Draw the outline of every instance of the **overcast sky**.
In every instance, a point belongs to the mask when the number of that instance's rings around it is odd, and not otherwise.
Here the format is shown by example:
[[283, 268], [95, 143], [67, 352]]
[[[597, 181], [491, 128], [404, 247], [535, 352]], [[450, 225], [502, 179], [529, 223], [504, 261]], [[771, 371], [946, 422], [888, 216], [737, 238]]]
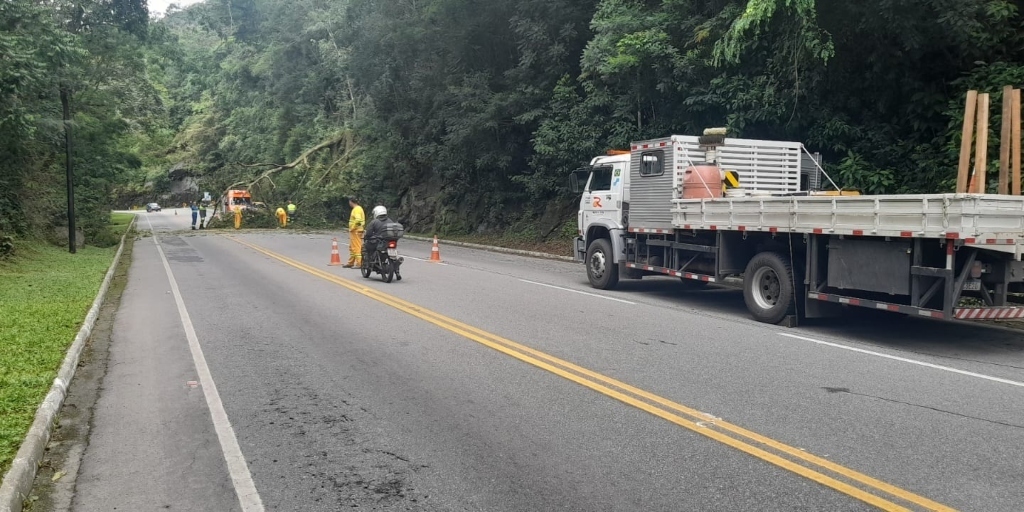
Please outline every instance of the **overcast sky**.
[[148, 6], [151, 17], [159, 17], [164, 15], [168, 6], [173, 3], [182, 8], [199, 2], [203, 0], [148, 0]]

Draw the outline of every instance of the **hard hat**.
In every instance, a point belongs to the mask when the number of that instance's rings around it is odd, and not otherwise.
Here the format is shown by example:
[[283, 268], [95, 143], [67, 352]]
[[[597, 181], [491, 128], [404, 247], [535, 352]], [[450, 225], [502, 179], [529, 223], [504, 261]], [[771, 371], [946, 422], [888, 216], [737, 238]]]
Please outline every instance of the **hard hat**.
[[372, 213], [374, 217], [382, 217], [387, 215], [387, 209], [382, 205], [377, 205], [372, 211]]

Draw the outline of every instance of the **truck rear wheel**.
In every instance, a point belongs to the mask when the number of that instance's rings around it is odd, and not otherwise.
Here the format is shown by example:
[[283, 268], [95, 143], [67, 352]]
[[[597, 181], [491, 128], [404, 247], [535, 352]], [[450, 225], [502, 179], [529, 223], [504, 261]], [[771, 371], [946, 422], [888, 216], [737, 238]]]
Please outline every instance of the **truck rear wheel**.
[[767, 323], [778, 323], [795, 311], [794, 275], [790, 261], [784, 256], [775, 252], [762, 252], [751, 259], [746, 268], [744, 276], [744, 299], [748, 309], [756, 320]]
[[612, 259], [612, 249], [610, 241], [604, 238], [594, 240], [589, 246], [586, 259], [587, 275], [592, 286], [599, 289], [612, 289], [617, 285], [619, 278], [618, 268]]

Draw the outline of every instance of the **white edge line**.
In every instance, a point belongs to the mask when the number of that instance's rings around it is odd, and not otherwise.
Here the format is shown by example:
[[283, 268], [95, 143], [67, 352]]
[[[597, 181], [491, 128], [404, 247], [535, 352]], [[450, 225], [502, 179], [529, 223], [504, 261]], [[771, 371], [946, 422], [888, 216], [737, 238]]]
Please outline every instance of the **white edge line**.
[[636, 305], [635, 302], [605, 296], [598, 294], [591, 293], [572, 289], [533, 281], [522, 279], [518, 279], [519, 281], [532, 284], [566, 291], [585, 295], [632, 305]]
[[431, 262], [430, 260], [422, 258], [406, 255], [402, 254], [404, 255], [400, 255], [401, 257], [410, 259], [422, 262], [432, 263], [440, 265], [446, 266], [449, 264], [442, 262]]
[[921, 361], [853, 347], [786, 333], [776, 333], [782, 336], [811, 342], [819, 344], [885, 358], [917, 365], [950, 372], [997, 382], [1020, 387], [1024, 387], [1024, 382], [1016, 381], [968, 371]]
[[173, 274], [151, 223], [147, 217], [153, 237], [154, 243], [160, 255], [177, 307], [186, 335], [200, 381], [233, 485], [243, 512], [262, 512], [264, 507], [237, 441], [236, 436], [222, 402], [211, 374]]

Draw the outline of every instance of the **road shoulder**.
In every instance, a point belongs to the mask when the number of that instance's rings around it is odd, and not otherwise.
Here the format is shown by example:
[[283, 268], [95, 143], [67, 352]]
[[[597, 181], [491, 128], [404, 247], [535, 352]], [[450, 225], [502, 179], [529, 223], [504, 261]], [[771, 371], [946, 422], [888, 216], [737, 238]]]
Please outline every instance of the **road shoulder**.
[[69, 510], [74, 492], [74, 485], [91, 428], [93, 412], [100, 390], [100, 385], [106, 373], [114, 320], [127, 282], [134, 244], [138, 237], [131, 237], [126, 242], [122, 257], [115, 270], [106, 299], [101, 308], [92, 335], [83, 350], [78, 371], [69, 388], [65, 402], [34, 481], [31, 494], [24, 510], [29, 512]]

